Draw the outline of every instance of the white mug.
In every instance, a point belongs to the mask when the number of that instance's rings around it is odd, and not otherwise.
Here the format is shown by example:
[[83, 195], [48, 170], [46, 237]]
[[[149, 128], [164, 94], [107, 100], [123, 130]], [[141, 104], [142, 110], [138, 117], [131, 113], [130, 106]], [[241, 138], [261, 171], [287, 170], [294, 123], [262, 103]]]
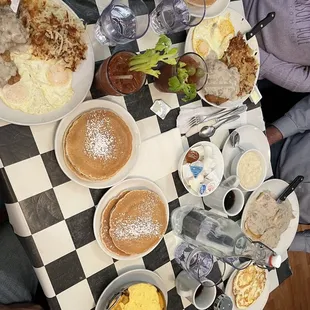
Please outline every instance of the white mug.
[[[220, 184], [218, 188], [211, 194], [203, 198], [205, 205], [211, 208], [222, 212], [230, 216], [234, 216], [241, 212], [244, 205], [244, 195], [242, 191], [238, 187], [240, 182], [237, 176], [231, 176]], [[231, 191], [234, 195], [234, 200], [232, 205], [227, 211], [224, 202], [226, 197]]]
[[188, 299], [196, 308], [200, 310], [208, 308], [212, 305], [215, 300], [217, 291], [214, 283], [210, 280], [206, 280], [207, 284], [208, 285], [204, 286], [199, 282], [195, 279], [190, 276], [186, 271], [181, 271], [176, 279], [176, 288], [177, 292], [180, 296]]

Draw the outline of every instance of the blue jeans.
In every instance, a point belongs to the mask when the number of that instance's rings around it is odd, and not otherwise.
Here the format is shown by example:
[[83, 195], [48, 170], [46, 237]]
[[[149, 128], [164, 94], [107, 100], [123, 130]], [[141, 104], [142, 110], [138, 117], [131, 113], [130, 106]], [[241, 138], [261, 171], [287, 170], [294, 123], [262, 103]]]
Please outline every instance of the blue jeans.
[[14, 233], [13, 229], [8, 222], [0, 224], [0, 304], [6, 304], [26, 302], [31, 302], [35, 296], [38, 284], [38, 280], [30, 262], [20, 242]]

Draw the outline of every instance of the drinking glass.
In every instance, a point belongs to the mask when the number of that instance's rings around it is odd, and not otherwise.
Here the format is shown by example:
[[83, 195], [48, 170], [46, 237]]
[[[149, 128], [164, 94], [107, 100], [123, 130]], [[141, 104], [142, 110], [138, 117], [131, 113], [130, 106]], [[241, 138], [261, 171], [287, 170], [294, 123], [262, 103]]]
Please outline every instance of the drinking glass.
[[157, 34], [161, 34], [178, 32], [193, 27], [197, 25], [204, 19], [206, 11], [206, 4], [205, 0], [204, 1], [204, 6], [200, 7], [194, 6], [188, 3], [184, 0], [162, 0], [156, 7], [153, 11], [150, 16], [150, 22], [153, 29]]
[[201, 283], [206, 286], [212, 286], [217, 285], [221, 283], [226, 269], [226, 264], [220, 261], [212, 255], [208, 253], [204, 250], [189, 244], [183, 241], [175, 250], [175, 259], [177, 263], [195, 279]]
[[95, 26], [95, 36], [100, 44], [114, 46], [118, 44], [124, 44], [139, 38], [145, 34], [149, 26], [149, 12], [145, 3], [141, 0], [132, 1], [129, 7], [124, 0], [111, 0], [102, 12], [102, 13]]

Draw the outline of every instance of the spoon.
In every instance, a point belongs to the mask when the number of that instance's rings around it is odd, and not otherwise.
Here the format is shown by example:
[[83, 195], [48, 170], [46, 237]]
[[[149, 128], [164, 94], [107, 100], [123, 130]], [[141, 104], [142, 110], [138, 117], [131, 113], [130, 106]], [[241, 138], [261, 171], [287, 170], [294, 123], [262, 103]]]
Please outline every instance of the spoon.
[[235, 115], [222, 120], [218, 122], [212, 126], [204, 126], [199, 132], [199, 136], [203, 138], [208, 138], [212, 137], [215, 133], [216, 130], [221, 126], [226, 123], [232, 122], [237, 120], [241, 117], [239, 115]]
[[230, 141], [234, 149], [235, 148], [239, 148], [242, 152], [246, 152], [245, 151], [240, 145], [240, 136], [238, 132], [236, 131], [234, 131], [230, 136]]

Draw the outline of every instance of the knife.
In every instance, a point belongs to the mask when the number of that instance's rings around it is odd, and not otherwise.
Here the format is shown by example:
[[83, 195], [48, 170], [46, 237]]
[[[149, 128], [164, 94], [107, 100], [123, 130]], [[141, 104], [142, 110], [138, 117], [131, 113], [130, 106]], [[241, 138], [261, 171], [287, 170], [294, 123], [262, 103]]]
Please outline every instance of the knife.
[[259, 32], [272, 21], [275, 17], [275, 12], [270, 12], [266, 17], [255, 25], [250, 31], [245, 34], [245, 38], [247, 42], [249, 40]]
[[287, 198], [297, 187], [304, 179], [304, 176], [297, 176], [287, 187], [280, 195], [277, 200], [277, 203], [280, 204], [286, 200]]

